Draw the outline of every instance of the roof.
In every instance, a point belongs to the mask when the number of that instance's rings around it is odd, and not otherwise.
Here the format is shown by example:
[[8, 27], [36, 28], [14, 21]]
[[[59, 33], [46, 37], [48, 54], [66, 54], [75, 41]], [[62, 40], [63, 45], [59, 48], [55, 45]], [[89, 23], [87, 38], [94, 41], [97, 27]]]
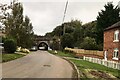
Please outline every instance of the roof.
[[108, 30], [115, 28], [120, 28], [120, 21], [116, 23], [109, 27], [105, 29], [105, 31]]

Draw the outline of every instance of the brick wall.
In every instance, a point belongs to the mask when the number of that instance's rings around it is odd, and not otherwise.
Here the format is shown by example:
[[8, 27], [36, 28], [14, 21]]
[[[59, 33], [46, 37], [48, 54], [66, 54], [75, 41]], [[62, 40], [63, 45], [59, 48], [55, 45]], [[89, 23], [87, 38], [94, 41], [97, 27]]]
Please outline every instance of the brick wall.
[[[120, 55], [120, 42], [113, 42], [114, 41], [114, 32], [119, 29], [118, 28], [115, 28], [115, 29], [111, 29], [104, 32], [104, 51], [108, 50], [108, 58], [109, 60], [114, 60], [112, 59], [113, 58], [113, 53], [115, 48], [118, 48], [119, 49], [119, 55]], [[119, 34], [120, 34], [120, 33]], [[119, 35], [120, 36], [120, 35]], [[119, 38], [120, 38], [120, 37]], [[120, 40], [120, 39], [119, 39]], [[119, 57], [120, 57], [120, 56]], [[119, 58], [120, 59], [120, 58]]]

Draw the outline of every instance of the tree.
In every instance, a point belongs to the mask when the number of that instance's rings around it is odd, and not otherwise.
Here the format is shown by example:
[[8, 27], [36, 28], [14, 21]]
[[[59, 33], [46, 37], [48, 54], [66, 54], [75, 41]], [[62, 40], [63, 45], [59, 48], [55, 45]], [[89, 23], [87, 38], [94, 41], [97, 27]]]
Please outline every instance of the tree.
[[75, 44], [74, 46], [79, 47], [80, 47], [80, 44], [83, 40], [84, 32], [82, 26], [75, 28], [74, 32], [73, 33], [73, 37]]
[[84, 37], [89, 37], [97, 39], [96, 38], [97, 34], [96, 33], [96, 29], [97, 21], [94, 21], [87, 23], [83, 25], [82, 26], [82, 27], [84, 31]]
[[3, 33], [5, 29], [5, 25], [3, 24], [7, 17], [9, 13], [8, 11], [10, 8], [10, 6], [8, 6], [5, 4], [0, 3], [0, 29]]
[[59, 37], [63, 35], [63, 26], [61, 25], [59, 26], [57, 26], [53, 31], [53, 36], [59, 36]]
[[12, 3], [11, 1], [10, 8], [12, 10], [11, 13], [7, 13], [7, 15], [5, 21], [3, 23], [5, 26], [5, 32], [7, 36], [12, 36], [15, 40], [16, 38], [17, 44], [18, 45], [20, 45], [20, 35], [21, 31], [20, 33], [22, 27], [23, 19], [23, 8], [21, 3], [13, 1]]
[[70, 34], [74, 32], [75, 28], [80, 27], [82, 24], [82, 22], [78, 20], [71, 20], [70, 22], [66, 22], [58, 26], [50, 33], [46, 33], [46, 36], [53, 36], [51, 37], [56, 36], [60, 37], [63, 36], [63, 27], [65, 27], [65, 33], [70, 33]]
[[97, 45], [95, 39], [90, 37], [85, 37], [82, 43], [81, 44], [81, 48], [88, 50], [96, 50], [97, 49]]
[[63, 50], [66, 46], [67, 47], [71, 48], [74, 47], [74, 43], [73, 36], [71, 34], [67, 33], [63, 35], [61, 39], [61, 43]]
[[[25, 21], [23, 23], [23, 28], [21, 30], [21, 39], [20, 37], [21, 41], [20, 39], [21, 42], [19, 43], [23, 44], [21, 46], [28, 48], [32, 46], [33, 42], [33, 33], [34, 35], [32, 23], [30, 23], [30, 20], [28, 16], [25, 16]], [[27, 39], [27, 40], [26, 41], [26, 39]]]
[[47, 32], [45, 35], [45, 37], [50, 37], [48, 38], [53, 37], [53, 32]]
[[33, 27], [31, 22], [30, 24], [30, 20], [28, 16], [24, 17], [26, 18], [24, 20], [23, 11], [23, 7], [21, 3], [14, 0], [9, 6], [8, 4], [9, 9], [11, 9], [11, 12], [7, 13], [5, 13], [6, 16], [4, 21], [3, 22], [4, 26], [5, 24], [5, 32], [8, 37], [11, 37], [17, 41], [17, 46], [26, 47], [26, 48], [30, 47], [30, 46], [32, 42], [33, 30], [32, 31]]
[[[61, 40], [59, 41], [61, 41], [64, 39], [65, 39], [66, 35], [65, 34], [65, 38], [63, 35], [63, 27], [65, 27], [65, 33], [69, 34], [68, 37], [69, 35], [73, 38], [71, 39], [73, 44], [71, 45], [70, 43], [70, 46], [66, 45], [66, 43], [65, 43], [66, 47], [65, 45], [66, 48], [67, 46], [70, 47], [72, 46], [73, 48], [75, 42], [77, 44], [74, 46], [78, 46], [77, 47], [81, 44], [80, 43], [82, 40], [83, 33], [82, 29], [81, 25], [82, 27], [82, 22], [78, 20], [71, 20], [70, 22], [66, 22], [56, 27], [52, 32], [46, 33], [46, 35], [44, 36], [52, 37], [56, 36], [57, 37], [60, 39], [63, 39]], [[62, 46], [64, 49], [64, 42], [61, 42], [63, 44]], [[56, 43], [57, 44], [54, 40], [55, 43], [54, 44]]]
[[97, 43], [103, 43], [103, 33], [104, 29], [119, 21], [120, 21], [120, 19], [119, 14], [120, 10], [117, 5], [115, 8], [114, 5], [110, 2], [108, 3], [104, 6], [105, 8], [105, 10], [100, 10], [102, 11], [98, 13], [99, 15], [97, 17]]
[[53, 50], [60, 50], [60, 41], [59, 37], [55, 36], [54, 36], [51, 41], [50, 44], [50, 48]]
[[69, 34], [73, 33], [76, 28], [80, 28], [82, 26], [82, 22], [78, 20], [71, 20], [71, 22], [67, 22], [62, 25], [65, 27], [65, 33], [71, 33]]

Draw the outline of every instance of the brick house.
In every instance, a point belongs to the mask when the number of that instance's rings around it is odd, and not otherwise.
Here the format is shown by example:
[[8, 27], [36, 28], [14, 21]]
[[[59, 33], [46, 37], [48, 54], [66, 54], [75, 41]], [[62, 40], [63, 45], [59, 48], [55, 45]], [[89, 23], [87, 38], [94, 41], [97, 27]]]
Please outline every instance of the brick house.
[[109, 27], [104, 30], [104, 57], [106, 57], [108, 61], [109, 60], [118, 61], [119, 63], [120, 59], [120, 21], [116, 23]]

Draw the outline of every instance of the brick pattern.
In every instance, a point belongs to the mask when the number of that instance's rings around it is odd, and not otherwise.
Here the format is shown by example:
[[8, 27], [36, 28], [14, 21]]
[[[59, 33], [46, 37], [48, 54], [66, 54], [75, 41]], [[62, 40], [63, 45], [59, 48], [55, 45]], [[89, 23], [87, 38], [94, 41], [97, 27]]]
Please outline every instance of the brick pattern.
[[[113, 28], [113, 29], [111, 29], [104, 32], [104, 51], [107, 51], [108, 55], [107, 55], [108, 60], [114, 60], [114, 59], [112, 59], [113, 58], [113, 53], [115, 48], [118, 48], [119, 49], [119, 61], [120, 61], [120, 28]], [[119, 42], [113, 42], [114, 41], [114, 33], [116, 30], [119, 30]], [[115, 61], [118, 61], [118, 60], [115, 60]], [[108, 51], [107, 50], [108, 50]]]

